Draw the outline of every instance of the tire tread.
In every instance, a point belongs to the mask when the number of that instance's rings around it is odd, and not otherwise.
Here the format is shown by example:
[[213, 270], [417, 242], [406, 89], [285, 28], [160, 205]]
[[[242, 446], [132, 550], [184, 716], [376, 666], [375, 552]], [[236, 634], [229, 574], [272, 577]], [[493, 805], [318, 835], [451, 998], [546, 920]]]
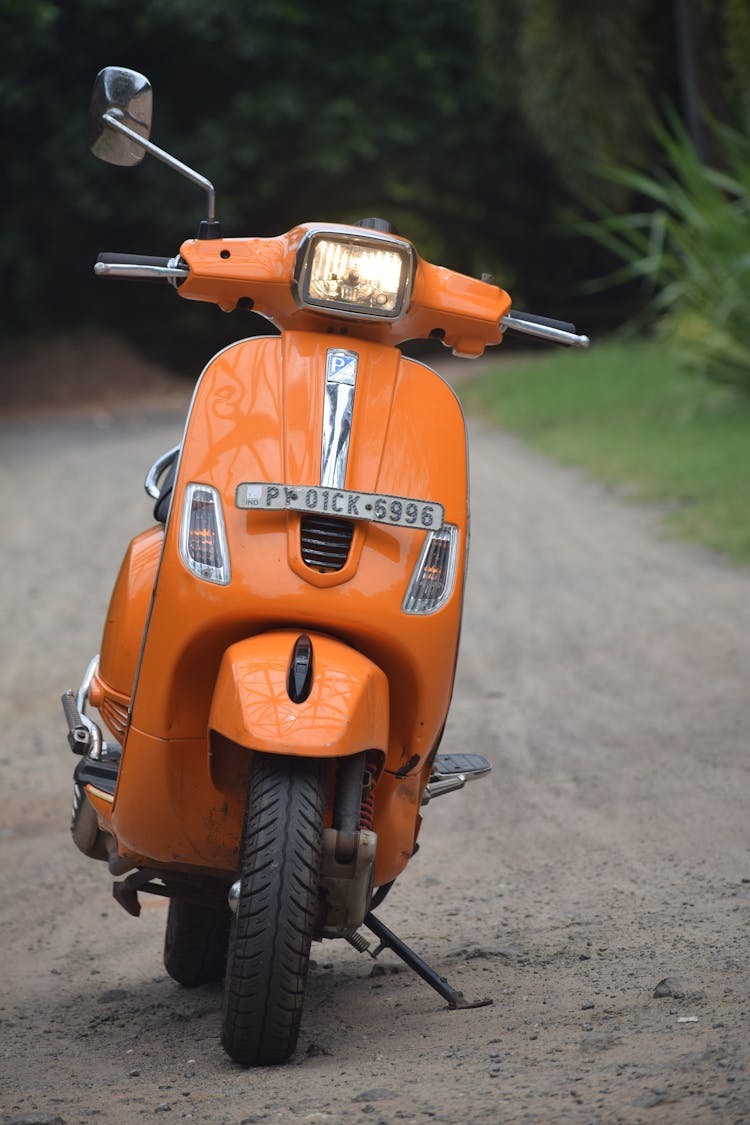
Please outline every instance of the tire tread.
[[241, 852], [240, 877], [242, 888], [230, 939], [226, 984], [222, 1044], [232, 1059], [246, 1065], [268, 1065], [285, 1062], [296, 1048], [312, 934], [317, 920], [322, 833], [325, 796], [320, 763], [310, 760], [255, 754]]

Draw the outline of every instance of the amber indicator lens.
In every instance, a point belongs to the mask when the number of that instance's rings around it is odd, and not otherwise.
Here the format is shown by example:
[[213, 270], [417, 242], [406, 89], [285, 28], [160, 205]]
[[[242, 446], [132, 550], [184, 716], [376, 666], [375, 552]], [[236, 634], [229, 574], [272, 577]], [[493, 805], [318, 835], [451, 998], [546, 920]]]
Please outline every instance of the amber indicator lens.
[[207, 485], [190, 484], [186, 487], [180, 538], [180, 551], [183, 561], [190, 571], [202, 579], [226, 585], [230, 580], [229, 560], [220, 498], [214, 489]]
[[427, 535], [426, 540], [403, 602], [403, 611], [412, 614], [430, 614], [441, 608], [449, 599], [454, 585], [457, 555], [458, 530], [454, 525], [446, 524], [440, 530], [431, 532]]

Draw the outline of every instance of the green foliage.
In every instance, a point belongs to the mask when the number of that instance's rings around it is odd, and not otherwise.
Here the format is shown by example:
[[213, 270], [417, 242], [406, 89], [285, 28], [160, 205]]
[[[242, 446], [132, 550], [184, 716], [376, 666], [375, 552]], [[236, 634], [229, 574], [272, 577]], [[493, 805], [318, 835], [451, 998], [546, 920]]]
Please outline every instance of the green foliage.
[[[598, 0], [578, 0], [574, 4], [561, 0], [477, 0], [483, 48], [479, 57], [491, 89], [498, 100], [508, 99], [508, 84], [515, 84], [522, 116], [536, 143], [552, 163], [569, 193], [585, 197], [591, 192], [592, 168], [602, 161], [628, 161], [644, 167], [650, 158], [651, 142], [645, 124], [655, 92], [674, 98], [678, 95], [673, 4], [653, 4], [646, 0], [621, 0], [616, 4], [605, 4]], [[615, 202], [620, 193], [599, 183], [597, 191], [607, 191]]]
[[557, 186], [516, 118], [492, 104], [475, 64], [476, 44], [470, 4], [454, 0], [411, 0], [394, 6], [363, 0], [353, 7], [336, 0], [258, 0], [250, 7], [238, 0], [156, 0], [130, 8], [112, 0], [0, 0], [5, 52], [0, 97], [5, 109], [5, 141], [12, 158], [5, 180], [4, 226], [0, 236], [0, 267], [11, 282], [5, 303], [5, 328], [12, 334], [59, 328], [86, 319], [128, 327], [142, 342], [150, 324], [206, 325], [221, 325], [227, 338], [249, 330], [213, 310], [193, 305], [187, 314], [168, 291], [94, 281], [90, 267], [99, 249], [172, 254], [203, 218], [203, 198], [198, 190], [148, 157], [134, 170], [101, 166], [86, 150], [88, 96], [98, 68], [111, 64], [131, 66], [150, 76], [155, 92], [154, 141], [208, 176], [217, 187], [217, 210], [226, 234], [276, 234], [304, 220], [346, 221], [381, 213], [417, 242], [424, 255], [472, 273], [492, 271], [508, 286], [522, 274], [553, 291], [555, 273], [540, 266], [547, 249], [542, 238], [529, 248], [525, 235], [551, 208]]
[[[400, 3], [287, 0], [156, 0], [128, 7], [119, 0], [0, 0], [4, 53], [0, 82], [6, 155], [0, 261], [4, 282], [4, 332], [16, 336], [85, 325], [118, 326], [162, 359], [161, 335], [187, 341], [186, 358], [194, 364], [194, 341], [209, 333], [204, 352], [259, 325], [194, 304], [187, 310], [166, 290], [93, 281], [90, 265], [100, 249], [172, 254], [195, 230], [204, 205], [200, 192], [149, 157], [136, 169], [102, 167], [86, 151], [87, 104], [94, 74], [104, 64], [130, 65], [151, 77], [155, 90], [154, 140], [213, 180], [225, 234], [276, 234], [307, 218], [346, 221], [377, 213], [391, 219], [428, 257], [469, 273], [492, 272], [520, 306], [594, 324], [599, 316], [619, 321], [633, 307], [608, 294], [598, 296], [599, 314], [576, 292], [577, 282], [603, 268], [605, 252], [565, 228], [571, 197], [587, 193], [597, 161], [637, 156], [645, 167], [654, 149], [643, 125], [650, 92], [677, 96], [672, 5], [623, 0], [614, 6], [591, 0], [404, 0]], [[721, 61], [718, 101], [747, 105], [747, 0], [688, 0], [700, 15], [700, 58]]]
[[635, 163], [644, 163], [648, 146], [642, 123], [649, 110], [653, 72], [653, 49], [644, 35], [645, 16], [652, 17], [649, 0], [630, 0], [606, 5], [597, 0], [572, 4], [563, 0], [526, 0], [520, 46], [524, 72], [535, 79], [523, 84], [522, 96], [525, 115], [553, 159], [574, 189], [584, 190], [589, 183], [592, 157], [599, 162], [620, 159], [627, 153]]
[[703, 166], [681, 123], [671, 114], [669, 126], [653, 125], [663, 152], [663, 171], [655, 178], [627, 169], [610, 169], [609, 177], [631, 188], [650, 204], [650, 209], [623, 215], [608, 215], [586, 229], [626, 263], [609, 281], [645, 279], [652, 293], [650, 308], [662, 335], [674, 345], [686, 365], [709, 378], [738, 385], [750, 393], [750, 239], [750, 143], [744, 135], [725, 126], [713, 126], [725, 154], [726, 171]]
[[593, 346], [589, 352], [554, 352], [539, 360], [499, 362], [496, 369], [460, 388], [462, 398], [471, 408], [484, 410], [503, 425], [565, 463], [580, 466], [630, 496], [664, 504], [666, 524], [673, 533], [702, 543], [745, 563], [750, 563], [750, 405], [733, 390], [695, 379], [664, 342], [630, 340]]
[[728, 101], [737, 106], [738, 123], [746, 128], [750, 125], [750, 6], [746, 0], [703, 0], [709, 20], [717, 20], [723, 32], [721, 45], [723, 49], [720, 73], [724, 79]]
[[[476, 0], [482, 46], [479, 56], [489, 87], [499, 101], [507, 97], [509, 83], [517, 86], [523, 118], [571, 194], [588, 199], [592, 192], [592, 170], [600, 163], [624, 163], [644, 169], [660, 159], [648, 126], [654, 105], [667, 102], [686, 106], [691, 98], [708, 106], [715, 117], [745, 128], [750, 122], [750, 7], [747, 0], [671, 0], [657, 4], [646, 0], [620, 0], [614, 5], [591, 0]], [[614, 206], [627, 201], [627, 191], [600, 182], [595, 190], [607, 193]]]

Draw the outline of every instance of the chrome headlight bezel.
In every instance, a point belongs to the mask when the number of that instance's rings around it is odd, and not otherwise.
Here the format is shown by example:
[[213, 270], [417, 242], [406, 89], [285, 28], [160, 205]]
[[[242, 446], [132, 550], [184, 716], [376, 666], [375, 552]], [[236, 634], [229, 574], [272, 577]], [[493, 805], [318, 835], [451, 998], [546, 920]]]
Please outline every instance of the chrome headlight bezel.
[[[348, 227], [341, 224], [311, 228], [302, 239], [297, 252], [292, 289], [298, 307], [351, 319], [398, 322], [407, 313], [410, 304], [416, 269], [416, 253], [413, 246], [407, 241], [381, 232]], [[316, 249], [322, 241], [394, 253], [401, 259], [401, 269], [394, 308], [387, 310], [373, 306], [358, 305], [351, 301], [329, 297], [319, 297], [311, 293], [311, 276]]]

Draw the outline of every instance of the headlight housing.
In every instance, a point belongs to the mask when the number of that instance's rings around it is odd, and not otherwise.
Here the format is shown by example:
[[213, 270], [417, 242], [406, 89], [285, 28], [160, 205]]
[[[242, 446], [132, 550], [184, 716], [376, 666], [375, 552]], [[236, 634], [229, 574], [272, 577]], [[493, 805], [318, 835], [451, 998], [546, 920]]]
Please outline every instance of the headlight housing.
[[342, 316], [369, 319], [399, 320], [408, 309], [414, 277], [415, 257], [413, 247], [408, 243], [385, 234], [369, 231], [360, 235], [347, 228], [329, 228], [311, 232], [303, 239], [298, 252], [294, 278], [295, 297], [301, 307], [328, 310]]

